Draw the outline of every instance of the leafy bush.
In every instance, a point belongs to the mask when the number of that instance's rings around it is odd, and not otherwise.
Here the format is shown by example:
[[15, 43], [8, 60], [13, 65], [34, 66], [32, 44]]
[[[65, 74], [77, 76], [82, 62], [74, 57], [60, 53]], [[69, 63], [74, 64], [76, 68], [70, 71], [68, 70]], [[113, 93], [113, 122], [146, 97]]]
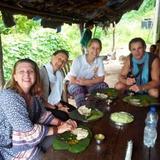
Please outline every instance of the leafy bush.
[[52, 54], [57, 50], [61, 49], [65, 49], [69, 51], [70, 53], [70, 48], [71, 48], [61, 35], [57, 34], [51, 30], [47, 30], [41, 29], [41, 31], [36, 32], [35, 30], [31, 32], [29, 36], [25, 34], [19, 34], [3, 35], [2, 40], [3, 44], [4, 64], [4, 72], [5, 78], [7, 81], [10, 77], [12, 68], [13, 68], [14, 63], [19, 59], [24, 58], [30, 58], [36, 61], [40, 67], [43, 63], [48, 63]]

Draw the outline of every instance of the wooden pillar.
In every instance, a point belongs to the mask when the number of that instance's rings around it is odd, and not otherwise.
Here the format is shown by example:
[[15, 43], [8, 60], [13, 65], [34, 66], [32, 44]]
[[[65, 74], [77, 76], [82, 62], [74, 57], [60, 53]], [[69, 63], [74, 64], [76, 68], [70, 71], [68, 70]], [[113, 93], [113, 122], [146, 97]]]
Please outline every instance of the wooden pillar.
[[156, 0], [156, 10], [155, 14], [154, 27], [153, 44], [154, 43], [159, 39], [160, 39], [160, 0]]
[[0, 35], [0, 89], [2, 89], [4, 85], [4, 78], [3, 65], [3, 56], [2, 47], [1, 34]]
[[112, 32], [113, 30], [112, 37], [113, 35], [112, 40], [112, 52], [116, 51], [115, 50], [115, 27], [116, 23], [114, 21], [112, 24], [113, 29]]

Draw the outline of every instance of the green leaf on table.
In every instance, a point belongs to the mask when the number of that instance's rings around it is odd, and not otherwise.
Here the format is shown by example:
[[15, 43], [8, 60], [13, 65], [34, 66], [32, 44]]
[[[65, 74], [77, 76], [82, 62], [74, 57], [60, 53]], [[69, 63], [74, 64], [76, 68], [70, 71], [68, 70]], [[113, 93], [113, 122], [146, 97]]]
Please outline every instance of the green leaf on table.
[[69, 148], [69, 144], [67, 142], [59, 140], [60, 139], [56, 138], [53, 140], [53, 148], [57, 150], [67, 150]]
[[127, 96], [123, 98], [123, 101], [133, 105], [136, 106], [142, 107], [146, 107], [153, 104], [158, 104], [158, 99], [150, 96], [148, 95], [135, 95], [133, 96]]
[[69, 113], [69, 117], [72, 119], [77, 120], [84, 122], [86, 122], [96, 120], [102, 117], [103, 117], [104, 114], [102, 114], [104, 113], [99, 110], [95, 108], [92, 108], [91, 113], [88, 117], [85, 116], [80, 114], [78, 111], [79, 110], [75, 110]]
[[76, 144], [72, 145], [70, 145], [68, 150], [73, 153], [78, 153], [84, 151], [89, 144], [90, 142], [90, 138], [86, 138], [81, 140]]
[[68, 150], [70, 152], [75, 153], [79, 153], [85, 150], [88, 146], [92, 137], [92, 134], [88, 127], [82, 126], [81, 125], [78, 127], [86, 129], [88, 132], [89, 133], [87, 137], [83, 139], [79, 140], [77, 140], [75, 135], [70, 132], [66, 132], [62, 134], [56, 136], [54, 140], [53, 141], [53, 148], [56, 150]]
[[97, 109], [92, 109], [91, 114], [87, 119], [89, 121], [96, 120], [102, 117], [103, 117], [104, 113], [103, 115], [103, 112], [102, 112]]
[[118, 94], [118, 91], [114, 88], [105, 88], [107, 89], [103, 89], [93, 93], [91, 94], [97, 97], [97, 98], [101, 98], [100, 94], [98, 97], [97, 94], [97, 93], [101, 93], [107, 95], [108, 97], [107, 98], [103, 98], [104, 97], [106, 97], [102, 95], [102, 98], [103, 99], [107, 99], [108, 98], [113, 99], [117, 98]]

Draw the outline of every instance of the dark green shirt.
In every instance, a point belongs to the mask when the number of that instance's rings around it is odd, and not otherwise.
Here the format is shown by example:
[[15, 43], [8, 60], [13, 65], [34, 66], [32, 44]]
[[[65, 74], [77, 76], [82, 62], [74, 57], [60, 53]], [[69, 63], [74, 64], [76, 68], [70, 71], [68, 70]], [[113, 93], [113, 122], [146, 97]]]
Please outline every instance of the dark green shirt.
[[92, 34], [91, 30], [87, 29], [85, 30], [84, 31], [82, 35], [81, 41], [80, 42], [82, 46], [82, 47], [86, 47], [87, 48], [88, 43], [92, 36]]

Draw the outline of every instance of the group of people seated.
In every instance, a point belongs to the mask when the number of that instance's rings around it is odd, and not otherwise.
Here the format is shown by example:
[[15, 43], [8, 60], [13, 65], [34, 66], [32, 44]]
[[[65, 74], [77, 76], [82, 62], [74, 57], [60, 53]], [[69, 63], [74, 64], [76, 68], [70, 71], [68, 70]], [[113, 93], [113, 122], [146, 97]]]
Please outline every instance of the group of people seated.
[[[65, 50], [59, 50], [54, 53], [51, 58], [51, 61], [43, 66], [40, 70], [35, 62], [30, 59], [22, 59], [17, 61], [14, 66], [13, 69], [11, 82], [8, 88], [0, 91], [0, 157], [6, 160], [15, 159], [25, 159], [42, 160], [43, 154], [51, 144], [56, 134], [60, 134], [67, 131], [72, 131], [77, 127], [77, 123], [69, 118], [68, 113], [76, 109], [74, 106], [65, 102], [61, 99], [62, 95], [64, 78], [69, 81], [68, 92], [74, 97], [77, 107], [82, 106], [86, 104], [86, 94], [105, 89], [109, 87], [104, 81], [105, 75], [104, 66], [102, 60], [99, 56], [102, 48], [102, 44], [100, 40], [96, 38], [92, 38], [89, 42], [87, 49], [87, 53], [78, 57], [73, 61], [70, 72], [64, 77], [61, 70], [67, 62], [70, 54]], [[157, 97], [159, 96], [159, 86], [160, 82], [159, 78], [160, 76], [159, 70], [160, 64], [159, 60], [156, 56], [145, 51], [146, 45], [143, 39], [139, 38], [133, 38], [129, 44], [129, 49], [131, 53], [126, 60], [120, 74], [119, 81], [115, 86], [116, 89], [121, 90], [131, 90], [136, 93], [145, 94], [147, 93], [152, 96]], [[129, 73], [133, 75], [131, 78]]]
[[150, 47], [150, 53], [154, 54], [160, 58], [160, 39], [156, 41], [156, 44], [152, 44]]

